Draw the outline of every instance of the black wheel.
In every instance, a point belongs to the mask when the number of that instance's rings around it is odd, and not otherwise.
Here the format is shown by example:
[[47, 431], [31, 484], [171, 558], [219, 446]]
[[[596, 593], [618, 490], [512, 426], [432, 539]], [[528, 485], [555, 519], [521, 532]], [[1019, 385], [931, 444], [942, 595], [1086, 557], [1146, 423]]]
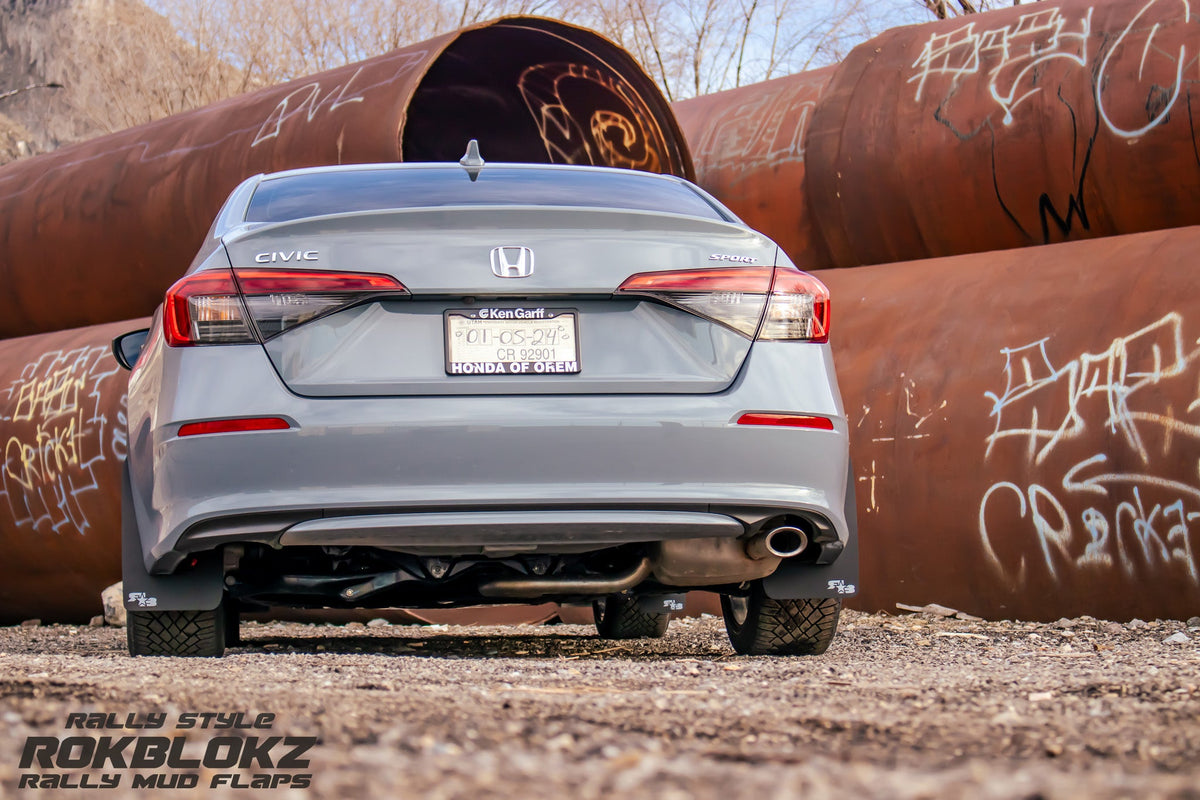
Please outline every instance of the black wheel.
[[721, 595], [723, 615], [728, 636], [736, 652], [745, 655], [818, 655], [825, 652], [834, 638], [842, 602], [835, 598], [780, 600], [768, 598], [763, 592], [760, 582], [756, 582], [748, 596]]
[[131, 610], [127, 612], [127, 637], [130, 656], [165, 656], [220, 657], [225, 653], [227, 614], [223, 603], [215, 609], [208, 611], [137, 611]]
[[593, 602], [593, 615], [600, 638], [615, 639], [660, 638], [666, 634], [669, 623], [669, 613], [644, 612], [639, 606], [635, 597], [622, 594], [614, 594]]

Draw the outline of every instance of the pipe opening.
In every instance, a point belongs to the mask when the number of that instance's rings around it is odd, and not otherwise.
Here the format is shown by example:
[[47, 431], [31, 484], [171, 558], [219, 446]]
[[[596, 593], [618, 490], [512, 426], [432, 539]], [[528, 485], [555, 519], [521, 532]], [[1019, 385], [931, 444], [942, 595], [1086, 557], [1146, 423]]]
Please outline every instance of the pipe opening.
[[620, 167], [692, 178], [692, 166], [684, 140], [667, 103], [655, 85], [623, 50], [594, 33], [546, 20], [522, 18], [463, 32], [428, 69], [411, 101], [402, 134], [403, 161], [458, 161], [469, 139], [479, 139], [481, 155], [489, 162], [527, 162]]

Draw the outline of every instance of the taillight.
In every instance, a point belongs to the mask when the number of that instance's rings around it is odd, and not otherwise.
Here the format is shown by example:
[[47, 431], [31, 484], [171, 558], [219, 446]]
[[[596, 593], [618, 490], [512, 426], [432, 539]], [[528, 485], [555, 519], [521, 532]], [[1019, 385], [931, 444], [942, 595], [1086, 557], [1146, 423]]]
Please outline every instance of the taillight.
[[164, 326], [168, 343], [173, 346], [244, 343], [266, 340], [296, 326], [375, 296], [384, 295], [408, 295], [405, 287], [392, 276], [369, 273], [325, 272], [290, 270], [241, 269], [233, 271], [204, 272], [185, 277], [168, 290], [165, 303]]
[[167, 291], [164, 303], [164, 333], [168, 345], [177, 347], [205, 344], [225, 344], [255, 342], [254, 337], [247, 324], [238, 291], [231, 272], [227, 271], [197, 272], [178, 281]]
[[759, 325], [767, 295], [771, 285], [774, 267], [748, 267], [744, 268], [720, 268], [635, 274], [622, 283], [616, 293], [650, 296], [729, 327], [749, 337], [753, 337]]
[[264, 342], [288, 329], [377, 295], [408, 295], [406, 288], [393, 277], [381, 274], [250, 269], [235, 269], [235, 274], [251, 318]]
[[777, 268], [765, 317], [757, 338], [761, 340], [802, 340], [821, 343], [828, 341], [830, 328], [830, 295], [826, 286], [815, 277], [807, 273], [789, 269]]
[[828, 341], [829, 323], [829, 293], [825, 286], [810, 274], [787, 268], [763, 267], [745, 267], [640, 273], [630, 277], [617, 289], [616, 293], [649, 296], [731, 328], [749, 337], [767, 340], [800, 340], [822, 342]]

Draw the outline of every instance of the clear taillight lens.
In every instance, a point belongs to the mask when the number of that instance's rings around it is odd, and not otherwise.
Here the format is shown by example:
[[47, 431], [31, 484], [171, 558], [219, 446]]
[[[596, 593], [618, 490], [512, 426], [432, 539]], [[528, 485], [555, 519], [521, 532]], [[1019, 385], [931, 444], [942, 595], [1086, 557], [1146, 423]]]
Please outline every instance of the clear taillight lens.
[[830, 296], [827, 287], [811, 274], [780, 268], [776, 272], [765, 317], [757, 338], [761, 340], [799, 340], [815, 342], [827, 342], [829, 338], [830, 322]]
[[617, 289], [617, 293], [649, 296], [731, 328], [748, 337], [770, 340], [798, 340], [824, 342], [828, 340], [829, 322], [829, 292], [820, 281], [808, 274], [791, 269], [767, 267], [746, 267], [641, 273], [631, 276]]
[[729, 327], [751, 338], [758, 328], [772, 280], [773, 267], [748, 267], [641, 273], [631, 276], [617, 289], [617, 293], [649, 296]]
[[406, 288], [391, 276], [375, 274], [286, 270], [246, 269], [242, 270], [204, 272], [185, 277], [168, 290], [165, 301], [164, 328], [167, 341], [171, 346], [264, 342], [288, 329], [375, 296], [408, 294]]

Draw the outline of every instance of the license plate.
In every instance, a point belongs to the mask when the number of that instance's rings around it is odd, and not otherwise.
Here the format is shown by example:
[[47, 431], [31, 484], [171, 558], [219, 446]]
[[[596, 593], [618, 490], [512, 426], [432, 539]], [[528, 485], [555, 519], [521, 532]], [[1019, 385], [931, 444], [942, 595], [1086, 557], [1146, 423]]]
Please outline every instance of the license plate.
[[555, 309], [540, 307], [455, 309], [445, 311], [446, 371], [448, 375], [512, 374], [575, 374], [581, 371], [578, 337], [578, 313], [576, 309]]

